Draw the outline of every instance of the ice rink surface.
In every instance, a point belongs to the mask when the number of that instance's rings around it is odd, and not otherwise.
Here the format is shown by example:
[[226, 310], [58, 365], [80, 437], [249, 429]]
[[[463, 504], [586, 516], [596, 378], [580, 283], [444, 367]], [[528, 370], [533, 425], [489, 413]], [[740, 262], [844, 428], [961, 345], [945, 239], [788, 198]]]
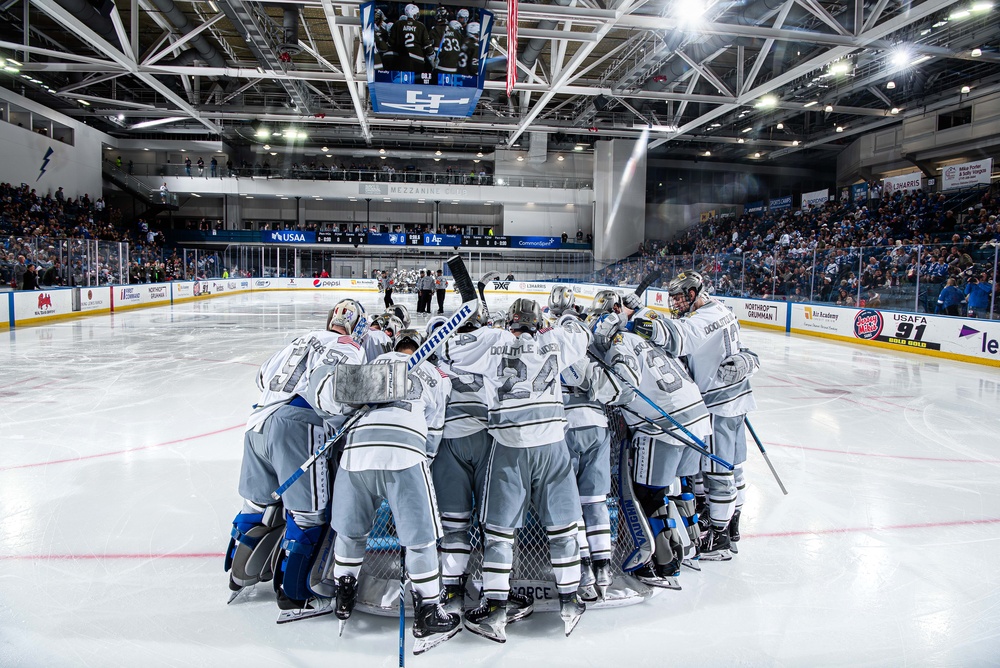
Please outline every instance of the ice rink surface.
[[[744, 328], [745, 341], [759, 353], [764, 368], [753, 380], [760, 409], [751, 417], [790, 493], [784, 498], [751, 443], [740, 553], [729, 563], [705, 563], [701, 573], [683, 572], [680, 592], [666, 591], [638, 606], [587, 612], [571, 638], [563, 638], [557, 614], [547, 613], [511, 627], [506, 646], [464, 633], [421, 657], [406, 656], [409, 666], [635, 666], [998, 665], [1000, 650], [1000, 371], [985, 367]], [[396, 666], [398, 620], [356, 613], [342, 638], [333, 616], [278, 626], [270, 585], [261, 585], [246, 602], [230, 606], [222, 556], [240, 500], [236, 491], [244, 423], [256, 396], [253, 373], [267, 356], [304, 331], [320, 328], [338, 293], [282, 293], [231, 296], [183, 305], [100, 316], [0, 333], [0, 666]], [[371, 293], [363, 302], [380, 313], [382, 298]], [[397, 298], [414, 310], [413, 298]]]

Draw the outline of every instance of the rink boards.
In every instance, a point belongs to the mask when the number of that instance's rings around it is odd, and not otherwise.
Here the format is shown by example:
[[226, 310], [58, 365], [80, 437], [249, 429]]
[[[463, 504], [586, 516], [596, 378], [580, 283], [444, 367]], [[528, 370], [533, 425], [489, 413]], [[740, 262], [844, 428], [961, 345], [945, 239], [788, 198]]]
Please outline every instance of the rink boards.
[[[816, 336], [859, 345], [877, 347], [1000, 367], [1000, 322], [985, 320], [813, 304], [717, 296], [737, 317], [741, 324], [799, 335]], [[43, 324], [67, 318], [173, 304], [256, 291], [325, 291], [351, 293], [378, 293], [378, 282], [373, 279], [319, 278], [236, 278], [87, 288], [60, 288], [40, 291], [7, 293], [8, 308], [0, 310], [0, 329]], [[508, 299], [528, 297], [544, 304], [555, 283], [543, 281], [511, 281], [491, 281], [485, 288], [486, 298], [503, 296]], [[667, 291], [650, 289], [643, 295], [646, 306], [665, 313], [670, 313]], [[595, 284], [568, 284], [575, 292], [579, 301], [585, 304], [599, 291], [610, 286]]]

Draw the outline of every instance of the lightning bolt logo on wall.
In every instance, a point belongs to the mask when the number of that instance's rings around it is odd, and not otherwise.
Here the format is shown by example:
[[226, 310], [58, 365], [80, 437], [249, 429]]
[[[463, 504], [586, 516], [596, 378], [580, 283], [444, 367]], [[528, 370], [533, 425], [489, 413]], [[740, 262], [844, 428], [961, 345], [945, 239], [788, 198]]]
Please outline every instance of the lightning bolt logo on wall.
[[53, 148], [49, 147], [44, 155], [39, 174], [38, 179], [37, 177], [36, 182], [44, 175], [47, 169], [51, 157], [54, 153]]

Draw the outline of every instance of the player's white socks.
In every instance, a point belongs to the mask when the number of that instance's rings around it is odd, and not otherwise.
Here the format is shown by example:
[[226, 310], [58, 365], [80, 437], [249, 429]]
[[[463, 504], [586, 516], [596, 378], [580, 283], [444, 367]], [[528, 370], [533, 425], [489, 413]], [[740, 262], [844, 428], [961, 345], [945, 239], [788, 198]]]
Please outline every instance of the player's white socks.
[[564, 594], [574, 593], [579, 588], [581, 567], [579, 545], [577, 541], [577, 522], [563, 527], [547, 527], [546, 532], [548, 537], [550, 556], [554, 575], [559, 593]]
[[[593, 503], [583, 503], [582, 508], [586, 530], [586, 542], [589, 548], [589, 555], [595, 560], [610, 559], [611, 551], [611, 536], [610, 515], [606, 501], [604, 499]], [[583, 553], [581, 549], [581, 556], [588, 556]]]
[[[497, 600], [506, 600], [509, 594], [510, 584], [510, 577], [513, 561], [513, 552], [515, 529], [504, 528], [486, 524], [484, 528], [485, 544], [483, 560], [483, 593], [486, 598]], [[575, 523], [572, 527], [574, 534], [576, 528]]]
[[334, 568], [334, 578], [338, 580], [343, 576], [348, 575], [358, 578], [364, 559], [367, 541], [366, 537], [358, 538], [352, 538], [338, 534], [335, 539], [334, 552], [335, 563]]
[[460, 584], [462, 576], [466, 574], [471, 552], [471, 547], [468, 531], [471, 521], [471, 511], [467, 513], [442, 513], [441, 518], [443, 534], [439, 550], [443, 583], [447, 585]]

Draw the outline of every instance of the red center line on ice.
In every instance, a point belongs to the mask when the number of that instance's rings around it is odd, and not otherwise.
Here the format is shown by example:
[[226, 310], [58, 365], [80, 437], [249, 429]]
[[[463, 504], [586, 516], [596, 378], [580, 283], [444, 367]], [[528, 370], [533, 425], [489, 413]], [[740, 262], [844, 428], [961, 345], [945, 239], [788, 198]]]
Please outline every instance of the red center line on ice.
[[[860, 533], [876, 533], [888, 531], [941, 528], [1000, 524], [1000, 518], [985, 518], [979, 519], [917, 523], [895, 525], [834, 528], [755, 533], [742, 533], [742, 539], [780, 538]], [[62, 561], [85, 560], [143, 560], [166, 559], [223, 559], [224, 553], [220, 552], [190, 552], [192, 553], [132, 554], [125, 553], [109, 554], [86, 554], [74, 555], [56, 554], [34, 555], [0, 555], [0, 561]]]
[[882, 526], [878, 527], [857, 527], [835, 528], [778, 532], [769, 532], [753, 534], [743, 534], [743, 538], [781, 538], [820, 535], [876, 532], [915, 529], [923, 529], [967, 526], [1000, 524], [1000, 518], [986, 518], [980, 519], [932, 522]]
[[68, 463], [129, 453], [187, 442], [223, 433], [237, 429], [245, 428], [245, 422], [240, 424], [227, 427], [213, 431], [173, 440], [154, 444], [121, 450], [48, 461], [0, 467], [0, 472], [11, 470], [38, 467], [56, 464]]
[[976, 459], [946, 458], [925, 456], [905, 455], [888, 454], [858, 451], [848, 451], [813, 447], [782, 443], [774, 442], [765, 442], [769, 445], [778, 447], [845, 455], [882, 458], [953, 463], [986, 464], [1000, 464], [1000, 459]]

